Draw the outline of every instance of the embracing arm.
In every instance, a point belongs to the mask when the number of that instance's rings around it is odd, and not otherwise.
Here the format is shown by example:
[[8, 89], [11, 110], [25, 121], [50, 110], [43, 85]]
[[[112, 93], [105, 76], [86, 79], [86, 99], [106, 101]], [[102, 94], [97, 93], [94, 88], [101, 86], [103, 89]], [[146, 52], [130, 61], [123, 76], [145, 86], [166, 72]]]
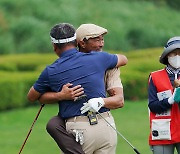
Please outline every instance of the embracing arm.
[[124, 99], [123, 88], [117, 87], [118, 88], [113, 88], [107, 91], [109, 95], [109, 97], [105, 98], [103, 98], [104, 102], [105, 102], [104, 107], [111, 109], [113, 109], [122, 108], [124, 105]]
[[113, 95], [107, 98], [100, 98], [102, 97], [97, 98], [93, 98], [89, 100], [88, 101], [88, 102], [84, 104], [84, 106], [80, 109], [82, 114], [88, 111], [97, 112], [98, 112], [101, 107], [105, 107], [110, 109], [114, 109], [118, 108], [123, 107], [124, 103], [124, 101], [123, 97], [120, 96], [123, 96], [123, 89], [121, 88], [114, 88], [110, 90], [109, 89], [109, 94], [111, 95]]
[[118, 60], [116, 67], [118, 67], [126, 65], [128, 62], [128, 60], [126, 56], [121, 54], [117, 54]]
[[80, 109], [82, 114], [88, 111], [89, 110], [95, 112], [99, 111], [100, 108], [104, 106], [105, 107], [110, 109], [114, 109], [121, 108], [124, 106], [124, 100], [123, 87], [120, 78], [120, 70], [116, 68], [117, 69], [108, 70], [105, 78], [106, 80], [106, 88], [109, 95], [109, 97], [105, 98], [100, 98], [102, 97], [97, 98], [93, 98], [88, 101], [88, 103], [85, 103], [83, 107]]
[[84, 93], [83, 88], [79, 85], [72, 87], [74, 88], [69, 88], [73, 85], [69, 83], [67, 83], [67, 84], [63, 86], [61, 91], [59, 92], [47, 92], [42, 95], [33, 88], [35, 87], [31, 87], [31, 89], [29, 91], [27, 96], [29, 101], [33, 102], [38, 100], [41, 102], [39, 103], [46, 104], [50, 104], [55, 103], [62, 100], [75, 100], [76, 98]]
[[61, 91], [59, 92], [48, 92], [43, 94], [39, 99], [40, 102], [45, 104], [49, 104], [57, 102], [63, 100], [74, 100], [79, 96], [83, 94], [84, 93], [83, 89], [84, 90], [81, 86], [81, 85], [74, 86], [73, 88], [69, 88], [73, 85], [69, 83], [63, 86]]
[[109, 95], [109, 97], [105, 98], [102, 99], [105, 101], [105, 107], [110, 108], [108, 109], [113, 109], [120, 108], [124, 106], [124, 101], [123, 86], [121, 82], [120, 75], [120, 69], [118, 68], [114, 68], [109, 70], [106, 72], [105, 78], [106, 88], [107, 92]]
[[27, 97], [30, 102], [34, 102], [40, 98], [41, 94], [35, 90], [33, 86], [32, 86], [29, 91], [27, 95]]

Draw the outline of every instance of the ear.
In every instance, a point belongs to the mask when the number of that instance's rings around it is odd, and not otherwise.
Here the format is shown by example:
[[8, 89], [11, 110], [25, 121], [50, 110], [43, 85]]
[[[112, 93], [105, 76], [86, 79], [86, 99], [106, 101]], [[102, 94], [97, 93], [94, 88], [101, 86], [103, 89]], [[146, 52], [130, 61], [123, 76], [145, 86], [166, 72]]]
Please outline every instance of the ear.
[[86, 47], [86, 43], [82, 40], [83, 41], [79, 41], [79, 43], [80, 47], [84, 49]]
[[56, 53], [57, 47], [57, 45], [53, 43], [53, 49]]

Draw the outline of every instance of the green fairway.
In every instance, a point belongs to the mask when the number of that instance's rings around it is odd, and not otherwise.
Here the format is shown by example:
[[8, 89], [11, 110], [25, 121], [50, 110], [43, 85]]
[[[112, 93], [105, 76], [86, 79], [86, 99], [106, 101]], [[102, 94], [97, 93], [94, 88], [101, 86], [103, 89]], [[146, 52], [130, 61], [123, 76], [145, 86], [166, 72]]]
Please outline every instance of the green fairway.
[[[125, 106], [121, 109], [113, 110], [112, 113], [114, 116], [116, 122], [117, 128], [131, 143], [135, 147], [143, 154], [149, 154], [151, 153], [149, 149], [148, 142], [149, 124], [148, 120], [148, 116], [147, 101], [138, 101], [136, 102], [125, 102]], [[18, 153], [23, 142], [29, 130], [40, 107], [38, 105], [33, 107], [26, 108], [20, 109], [16, 109], [9, 111], [5, 111], [0, 113], [0, 153], [5, 154], [16, 154]], [[57, 105], [46, 105], [43, 109], [39, 117], [25, 146], [22, 153], [25, 154], [59, 154], [59, 150], [55, 143], [47, 133], [45, 129], [47, 121], [54, 115], [57, 113], [58, 109]], [[118, 139], [117, 154], [133, 154], [135, 153], [131, 147], [119, 136]]]

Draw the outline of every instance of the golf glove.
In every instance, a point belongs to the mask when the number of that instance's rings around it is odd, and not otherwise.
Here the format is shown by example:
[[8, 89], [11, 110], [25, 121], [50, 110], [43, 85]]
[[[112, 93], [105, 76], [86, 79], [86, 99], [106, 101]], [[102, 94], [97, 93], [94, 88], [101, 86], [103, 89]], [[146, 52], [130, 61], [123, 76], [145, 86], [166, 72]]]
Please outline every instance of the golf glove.
[[100, 98], [93, 98], [88, 101], [88, 103], [84, 103], [84, 106], [80, 108], [82, 109], [80, 109], [82, 114], [83, 114], [88, 111], [97, 112], [98, 112], [100, 108], [104, 106], [105, 102], [104, 102], [103, 98], [99, 97]]
[[73, 133], [75, 133], [75, 136], [76, 142], [79, 142], [81, 146], [82, 145], [84, 144], [84, 140], [83, 131], [82, 130], [73, 130]]
[[180, 87], [176, 88], [176, 90], [174, 96], [174, 100], [176, 103], [180, 103]]
[[173, 105], [175, 101], [174, 98], [176, 92], [176, 88], [175, 88], [172, 96], [168, 98], [168, 103], [172, 105], [172, 103]]

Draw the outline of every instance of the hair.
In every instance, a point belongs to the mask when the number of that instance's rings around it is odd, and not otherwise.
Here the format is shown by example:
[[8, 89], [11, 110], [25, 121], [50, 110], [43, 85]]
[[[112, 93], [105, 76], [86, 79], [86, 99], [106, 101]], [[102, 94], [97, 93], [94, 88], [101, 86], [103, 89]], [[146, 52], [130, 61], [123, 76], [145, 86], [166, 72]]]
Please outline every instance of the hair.
[[[50, 36], [58, 40], [59, 39], [64, 39], [69, 38], [74, 36], [76, 30], [75, 29], [71, 24], [65, 23], [59, 23], [61, 24], [57, 24], [51, 29], [50, 34]], [[59, 49], [60, 48], [61, 48], [68, 44], [74, 44], [72, 45], [76, 46], [76, 40], [73, 40], [73, 41], [66, 43], [55, 43]]]
[[164, 64], [167, 65], [169, 64], [168, 60], [168, 56], [166, 55], [164, 58]]

